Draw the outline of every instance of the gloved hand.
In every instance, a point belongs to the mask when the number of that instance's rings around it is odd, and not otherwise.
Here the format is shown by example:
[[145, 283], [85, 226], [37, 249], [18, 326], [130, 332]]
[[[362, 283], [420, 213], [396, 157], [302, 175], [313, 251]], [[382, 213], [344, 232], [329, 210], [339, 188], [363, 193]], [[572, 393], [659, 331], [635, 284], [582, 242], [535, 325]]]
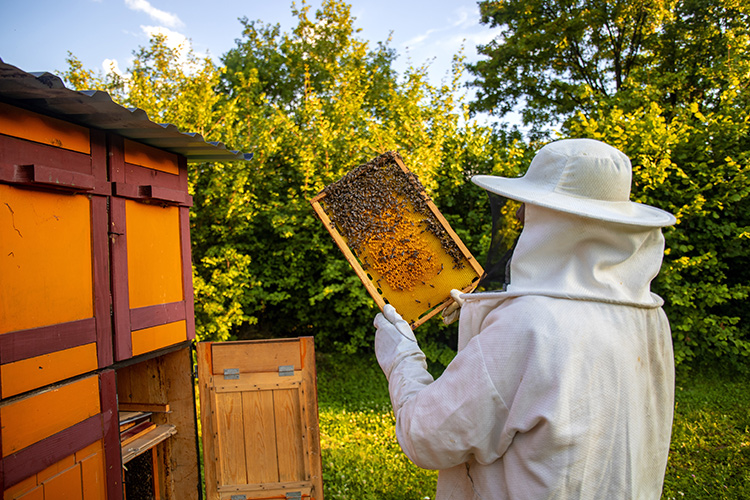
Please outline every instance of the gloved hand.
[[374, 320], [373, 324], [377, 329], [375, 337], [375, 351], [377, 359], [387, 378], [389, 378], [394, 367], [404, 358], [420, 351], [414, 333], [409, 325], [396, 311], [392, 305], [386, 303], [382, 313], [378, 313]]
[[444, 309], [442, 313], [443, 322], [448, 325], [456, 321], [459, 317], [460, 313], [460, 309], [465, 301], [459, 296], [463, 293], [461, 291], [453, 288], [450, 292], [450, 295], [454, 302]]

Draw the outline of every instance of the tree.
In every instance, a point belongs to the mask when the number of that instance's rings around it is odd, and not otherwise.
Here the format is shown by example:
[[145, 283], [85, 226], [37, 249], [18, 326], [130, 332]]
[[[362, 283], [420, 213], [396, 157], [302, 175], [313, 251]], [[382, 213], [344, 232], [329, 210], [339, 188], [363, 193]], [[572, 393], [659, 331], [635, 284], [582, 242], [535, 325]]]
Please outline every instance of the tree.
[[[523, 80], [527, 85], [535, 79], [548, 83], [552, 74], [564, 80], [550, 95], [555, 99], [537, 99], [531, 90], [528, 116], [534, 119], [544, 116], [538, 110], [560, 117], [562, 136], [598, 138], [619, 148], [631, 157], [634, 168], [632, 198], [669, 210], [679, 218], [677, 226], [665, 230], [667, 249], [662, 270], [652, 288], [666, 299], [665, 307], [671, 320], [677, 361], [685, 367], [701, 362], [728, 365], [747, 370], [750, 357], [750, 320], [745, 303], [750, 291], [749, 259], [746, 251], [750, 222], [750, 177], [750, 117], [747, 104], [750, 97], [750, 69], [747, 56], [750, 49], [750, 9], [746, 4], [729, 0], [694, 1], [681, 0], [658, 15], [650, 14], [652, 21], [621, 81], [616, 78], [616, 58], [599, 59], [599, 75], [612, 75], [610, 86], [594, 86], [571, 73], [559, 73], [558, 49], [546, 51], [546, 58], [537, 59]], [[567, 47], [569, 40], [567, 21], [571, 21], [573, 32], [579, 25], [579, 17], [563, 17], [556, 34], [547, 30], [549, 46]], [[585, 53], [612, 53], [609, 41], [585, 36]], [[578, 6], [596, 21], [609, 11], [606, 4], [590, 1]], [[521, 26], [528, 30], [530, 21], [510, 21], [506, 26]], [[505, 40], [525, 40], [523, 31], [518, 39], [510, 27]], [[485, 2], [482, 9], [499, 8], [506, 15], [511, 15], [495, 3]], [[503, 64], [500, 51], [493, 53], [492, 64]], [[634, 34], [639, 17], [630, 17], [635, 26], [621, 31]], [[621, 5], [620, 9], [638, 9], [638, 1], [631, 6]], [[496, 89], [488, 89], [484, 95], [491, 95]]]
[[624, 87], [634, 69], [643, 64], [646, 50], [664, 18], [668, 16], [671, 0], [561, 0], [502, 1], [486, 0], [479, 3], [482, 23], [502, 28], [502, 34], [489, 43], [478, 47], [479, 53], [488, 57], [469, 66], [469, 71], [477, 78], [470, 84], [479, 90], [471, 109], [503, 116], [520, 104], [524, 122], [538, 132], [578, 111], [595, 109], [598, 99], [613, 95]]
[[[243, 38], [222, 58], [227, 67], [223, 88], [228, 99], [235, 99], [239, 111], [232, 135], [247, 138], [247, 143], [239, 146], [255, 153], [255, 159], [247, 167], [246, 180], [235, 186], [232, 195], [221, 198], [220, 220], [200, 224], [198, 241], [235, 248], [250, 259], [246, 275], [253, 280], [242, 299], [242, 310], [253, 319], [235, 333], [245, 336], [261, 336], [315, 334], [317, 343], [352, 351], [370, 344], [375, 306], [319, 221], [314, 216], [308, 200], [354, 167], [388, 150], [397, 150], [431, 193], [439, 193], [440, 173], [451, 169], [460, 173], [462, 166], [450, 158], [461, 134], [487, 137], [490, 131], [475, 129], [459, 132], [460, 105], [455, 98], [459, 75], [441, 88], [428, 85], [425, 67], [412, 68], [399, 78], [391, 66], [396, 53], [384, 42], [374, 47], [357, 38], [348, 4], [328, 0], [311, 20], [306, 4], [294, 11], [300, 21], [290, 34], [282, 34], [279, 28], [245, 20]], [[435, 322], [421, 329], [432, 358], [446, 359], [451, 349], [444, 349], [444, 330]], [[203, 203], [198, 188], [196, 203]]]

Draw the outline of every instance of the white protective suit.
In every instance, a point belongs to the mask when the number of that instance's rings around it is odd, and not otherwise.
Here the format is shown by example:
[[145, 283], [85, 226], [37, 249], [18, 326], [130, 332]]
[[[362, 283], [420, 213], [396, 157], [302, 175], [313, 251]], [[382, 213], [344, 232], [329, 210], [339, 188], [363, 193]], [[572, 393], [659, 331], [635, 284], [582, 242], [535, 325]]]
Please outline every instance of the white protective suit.
[[673, 413], [674, 364], [670, 329], [660, 298], [649, 291], [662, 262], [664, 243], [661, 229], [607, 222], [526, 204], [524, 227], [510, 263], [511, 283], [504, 292], [465, 294], [459, 322], [459, 353], [436, 381], [426, 371], [425, 359], [409, 329], [392, 308], [374, 320], [379, 330], [395, 322], [402, 337], [376, 336], [376, 353], [389, 382], [398, 440], [407, 456], [419, 467], [440, 470], [436, 499], [527, 500], [552, 499], [659, 499], [668, 455]]

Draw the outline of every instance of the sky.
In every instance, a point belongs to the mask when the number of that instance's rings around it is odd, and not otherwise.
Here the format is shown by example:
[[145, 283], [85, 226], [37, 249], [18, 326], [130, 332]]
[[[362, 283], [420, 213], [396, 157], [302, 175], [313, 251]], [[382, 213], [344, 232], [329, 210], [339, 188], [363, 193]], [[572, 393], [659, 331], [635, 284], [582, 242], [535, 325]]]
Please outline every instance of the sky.
[[[189, 39], [196, 54], [209, 56], [218, 64], [222, 55], [235, 46], [242, 33], [241, 17], [281, 26], [282, 31], [289, 32], [297, 23], [291, 12], [292, 0], [214, 0], [210, 2], [193, 0], [0, 0], [0, 59], [29, 72], [42, 71], [59, 72], [68, 68], [65, 60], [70, 52], [83, 62], [84, 68], [103, 71], [113, 63], [123, 72], [130, 66], [133, 51], [148, 44], [150, 36], [156, 32], [164, 33], [173, 44]], [[372, 47], [392, 36], [390, 45], [399, 55], [394, 68], [401, 74], [410, 64], [419, 65], [429, 62], [429, 78], [436, 85], [449, 73], [453, 56], [463, 47], [468, 61], [479, 60], [475, 46], [489, 42], [498, 32], [479, 22], [479, 10], [475, 0], [348, 0], [360, 38], [369, 41]], [[321, 4], [321, 0], [309, 0], [312, 14]]]

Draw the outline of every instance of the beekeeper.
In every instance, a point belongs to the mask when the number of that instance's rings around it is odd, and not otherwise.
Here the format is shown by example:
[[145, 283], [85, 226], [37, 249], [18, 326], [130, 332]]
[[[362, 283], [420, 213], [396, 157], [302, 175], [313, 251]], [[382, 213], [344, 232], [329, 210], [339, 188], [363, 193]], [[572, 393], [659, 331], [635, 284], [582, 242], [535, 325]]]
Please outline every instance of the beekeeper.
[[523, 178], [475, 176], [472, 182], [489, 191], [524, 203], [524, 226], [510, 261], [510, 281], [503, 290], [461, 295], [457, 356], [438, 379], [433, 381], [412, 330], [390, 304], [374, 319], [376, 356], [387, 378], [396, 422], [396, 433], [402, 449], [417, 466], [439, 470], [437, 499], [532, 499], [660, 499], [667, 460], [673, 414], [674, 363], [670, 330], [660, 297], [650, 292], [650, 283], [660, 270], [665, 244], [660, 228], [676, 223], [674, 216], [656, 208], [630, 201], [631, 163], [621, 151], [596, 140], [572, 139], [549, 143], [538, 152]]

